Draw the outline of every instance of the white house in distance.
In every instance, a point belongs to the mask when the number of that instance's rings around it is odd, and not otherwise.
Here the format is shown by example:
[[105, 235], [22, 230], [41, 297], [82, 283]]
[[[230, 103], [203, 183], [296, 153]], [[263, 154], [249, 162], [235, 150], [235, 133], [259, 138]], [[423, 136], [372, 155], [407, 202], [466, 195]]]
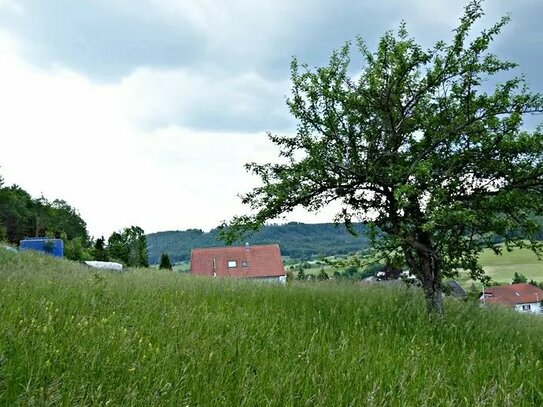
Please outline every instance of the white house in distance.
[[194, 275], [210, 276], [215, 277], [245, 278], [269, 281], [276, 281], [282, 283], [286, 283], [286, 275], [281, 257], [279, 246], [277, 244], [267, 245], [259, 245], [251, 246], [247, 245], [243, 247], [228, 247], [196, 248], [192, 250], [190, 272]]
[[497, 304], [508, 306], [520, 312], [524, 312], [538, 314], [543, 314], [542, 304], [543, 298], [543, 291], [538, 287], [525, 283], [515, 284], [489, 287], [484, 289], [484, 293], [481, 296], [480, 301], [484, 303]]

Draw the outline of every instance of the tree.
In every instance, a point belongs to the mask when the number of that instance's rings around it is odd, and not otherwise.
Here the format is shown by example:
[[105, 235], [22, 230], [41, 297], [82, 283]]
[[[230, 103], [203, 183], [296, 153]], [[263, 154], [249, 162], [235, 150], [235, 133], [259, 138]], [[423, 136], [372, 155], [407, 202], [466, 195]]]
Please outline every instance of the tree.
[[8, 242], [13, 243], [17, 243], [23, 238], [34, 235], [34, 204], [30, 195], [25, 191], [16, 185], [0, 189], [0, 224], [5, 229]]
[[100, 261], [108, 261], [109, 259], [108, 253], [105, 246], [105, 239], [102, 235], [101, 237], [97, 239], [94, 245], [93, 254], [95, 260]]
[[160, 260], [159, 269], [163, 269], [172, 270], [172, 266], [170, 260], [170, 259], [167, 253], [162, 253]]
[[28, 193], [18, 186], [4, 187], [0, 185], [0, 229], [5, 230], [6, 239], [11, 243], [18, 243], [21, 239], [31, 236], [47, 236], [53, 238], [62, 238], [65, 242], [80, 237], [82, 248], [86, 250], [90, 245], [86, 224], [75, 209], [63, 200], [57, 199], [50, 203], [43, 195], [34, 200]]
[[86, 227], [86, 222], [81, 217], [78, 211], [62, 199], [55, 199], [54, 201], [48, 204], [49, 208], [49, 216], [47, 230], [52, 233], [57, 237], [63, 234], [66, 236], [66, 239], [71, 240], [79, 237], [83, 245], [90, 248], [90, 241]]
[[317, 276], [317, 280], [320, 281], [324, 281], [329, 280], [329, 276], [324, 269], [325, 268], [321, 268], [321, 269], [318, 275]]
[[[406, 267], [420, 280], [430, 315], [443, 315], [443, 305], [441, 283], [444, 276], [454, 276], [458, 269], [469, 270], [473, 279], [484, 279], [484, 272], [478, 262], [478, 253], [487, 246], [499, 254], [503, 247], [526, 246], [538, 252], [541, 248], [533, 238], [540, 228], [533, 216], [543, 214], [543, 133], [539, 127], [528, 132], [524, 125], [525, 114], [543, 112], [543, 96], [530, 92], [523, 77], [512, 77], [489, 88], [517, 65], [499, 59], [488, 51], [490, 45], [510, 18], [505, 17], [479, 34], [472, 33], [475, 22], [484, 14], [479, 0], [468, 4], [450, 43], [440, 41], [426, 51], [408, 35], [405, 24], [401, 25], [397, 33], [387, 32], [380, 39], [377, 50], [372, 53], [362, 40], [357, 41], [363, 67], [357, 80], [349, 77], [350, 44], [333, 53], [328, 66], [313, 70], [292, 60], [292, 97], [286, 102], [299, 124], [295, 136], [269, 135], [269, 139], [279, 147], [283, 162], [266, 164], [248, 163], [245, 168], [261, 178], [263, 184], [242, 197], [242, 202], [249, 205], [252, 211], [249, 215], [237, 216], [222, 225], [222, 238], [228, 242], [299, 206], [315, 211], [336, 200], [342, 207], [335, 220], [352, 230], [353, 218], [368, 223], [370, 243], [392, 263]], [[497, 245], [496, 235], [504, 242], [504, 246]]]
[[111, 258], [122, 262], [128, 266], [135, 267], [148, 267], [147, 243], [144, 230], [137, 226], [131, 226], [120, 232], [114, 232], [108, 240], [108, 253]]
[[64, 244], [64, 258], [75, 261], [80, 261], [91, 260], [91, 256], [81, 236], [78, 236], [70, 240], [66, 240]]
[[123, 232], [113, 232], [108, 240], [107, 252], [108, 250], [108, 257], [114, 260], [119, 261], [127, 265], [129, 264], [129, 255], [130, 249], [122, 233]]
[[512, 284], [525, 283], [529, 282], [528, 281], [526, 277], [522, 274], [520, 274], [517, 272], [515, 272], [512, 280]]

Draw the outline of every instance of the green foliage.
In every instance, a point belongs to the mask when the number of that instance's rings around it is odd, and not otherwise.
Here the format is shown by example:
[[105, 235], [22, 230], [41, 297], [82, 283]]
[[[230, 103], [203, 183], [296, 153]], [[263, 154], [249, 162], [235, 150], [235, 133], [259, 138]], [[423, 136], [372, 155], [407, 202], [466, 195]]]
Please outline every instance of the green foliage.
[[17, 186], [5, 187], [0, 189], [0, 224], [6, 229], [7, 241], [18, 244], [18, 242], [28, 236], [35, 236], [33, 225], [35, 216], [34, 211], [35, 203], [29, 194]]
[[170, 260], [170, 259], [167, 253], [162, 253], [160, 260], [159, 269], [163, 269], [172, 270], [172, 266]]
[[78, 261], [84, 261], [93, 259], [89, 249], [86, 247], [81, 236], [78, 236], [70, 240], [67, 240], [64, 244], [64, 257], [69, 260]]
[[113, 232], [109, 238], [108, 243], [107, 250], [109, 258], [123, 263], [128, 266], [129, 258], [130, 248], [122, 234], [118, 232]]
[[[294, 222], [283, 225], [267, 225], [260, 231], [251, 236], [250, 243], [255, 245], [262, 244], [280, 244], [282, 255], [305, 260], [320, 256], [325, 256], [352, 253], [368, 248], [367, 239], [361, 236], [354, 238], [342, 228], [332, 224], [306, 224]], [[172, 261], [177, 262], [190, 260], [191, 249], [199, 247], [213, 247], [225, 245], [218, 238], [218, 230], [214, 229], [206, 233], [197, 229], [191, 229], [184, 231], [159, 232], [147, 235], [149, 255], [149, 262], [157, 265], [162, 252], [168, 252]], [[355, 228], [358, 234], [363, 234], [364, 226], [356, 223]], [[238, 240], [237, 244], [244, 244], [245, 240]]]
[[318, 275], [317, 276], [317, 280], [320, 281], [324, 281], [329, 280], [329, 276], [323, 268], [322, 267]]
[[75, 242], [74, 246], [80, 244], [85, 251], [89, 246], [90, 241], [85, 223], [76, 210], [63, 200], [57, 199], [51, 202], [42, 197], [35, 199], [17, 185], [6, 187], [0, 182], [0, 240], [6, 240], [10, 243], [15, 244], [27, 237], [46, 236], [50, 238], [62, 238], [66, 245], [73, 239], [79, 238], [79, 243]]
[[13, 253], [0, 249], [0, 367], [0, 405], [5, 406], [282, 406], [543, 406], [541, 382], [543, 375], [543, 325], [538, 318], [489, 307], [484, 309], [451, 299], [442, 325], [434, 326], [422, 309], [423, 299], [417, 290], [378, 288], [352, 284], [293, 284], [285, 287], [251, 282], [192, 278], [186, 274], [140, 271], [123, 273], [95, 272], [77, 264], [32, 252]]
[[1, 225], [0, 226], [0, 242], [6, 241], [7, 239], [7, 230], [5, 226]]
[[520, 274], [517, 272], [515, 272], [513, 277], [512, 282], [514, 284], [523, 283], [527, 283], [528, 281], [526, 277], [522, 274]]
[[130, 267], [148, 267], [147, 242], [143, 229], [137, 226], [132, 226], [122, 230], [121, 232], [115, 232], [109, 237], [107, 251], [110, 258], [121, 262]]
[[92, 253], [93, 256], [95, 260], [100, 261], [109, 261], [109, 257], [108, 252], [106, 248], [105, 239], [102, 235], [100, 238], [96, 239]]
[[[543, 133], [540, 127], [528, 132], [522, 125], [526, 114], [543, 112], [543, 96], [530, 91], [523, 77], [506, 75], [516, 64], [501, 60], [489, 51], [490, 45], [510, 19], [506, 16], [477, 35], [472, 30], [483, 14], [480, 0], [468, 3], [450, 42], [439, 41], [431, 49], [424, 49], [410, 37], [403, 23], [396, 33], [389, 31], [382, 36], [372, 53], [361, 39], [357, 44], [361, 60], [354, 64], [362, 67], [359, 78], [351, 78], [351, 44], [333, 53], [328, 66], [312, 69], [294, 59], [291, 66], [292, 94], [287, 104], [298, 124], [295, 136], [269, 135], [270, 140], [279, 148], [284, 164], [247, 164], [247, 169], [261, 179], [263, 185], [243, 196], [242, 202], [250, 206], [253, 215], [239, 216], [223, 227], [222, 237], [228, 242], [299, 206], [316, 211], [337, 200], [343, 206], [336, 219], [352, 231], [353, 219], [369, 222], [368, 235], [373, 246], [388, 257], [386, 261], [399, 267], [407, 267], [421, 282], [430, 312], [442, 314], [441, 282], [443, 277], [454, 277], [459, 269], [469, 270], [472, 278], [484, 280], [483, 270], [478, 261], [479, 252], [490, 245], [498, 254], [502, 247], [496, 244], [502, 240], [507, 248], [526, 245], [521, 236], [528, 240], [529, 249], [540, 251], [541, 247], [535, 240], [542, 230], [535, 217], [543, 215]], [[488, 90], [488, 84], [498, 82], [493, 90]]]
[[297, 273], [296, 276], [297, 280], [301, 281], [306, 280], [307, 277], [303, 269], [304, 268], [300, 268]]
[[352, 265], [345, 268], [344, 273], [348, 275], [353, 275], [358, 273], [358, 267]]

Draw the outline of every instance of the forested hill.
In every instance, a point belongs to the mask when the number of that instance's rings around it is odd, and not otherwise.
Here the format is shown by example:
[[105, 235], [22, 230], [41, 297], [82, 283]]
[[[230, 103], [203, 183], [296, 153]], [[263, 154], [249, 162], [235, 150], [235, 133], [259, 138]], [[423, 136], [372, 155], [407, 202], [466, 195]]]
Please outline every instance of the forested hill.
[[[273, 225], [267, 226], [247, 239], [250, 244], [265, 244], [276, 243], [280, 245], [282, 255], [297, 258], [307, 258], [355, 252], [368, 247], [366, 238], [360, 233], [358, 237], [354, 237], [347, 232], [343, 226], [330, 223], [322, 224], [306, 224], [294, 222], [282, 225]], [[171, 260], [175, 262], [189, 260], [191, 249], [205, 247], [224, 246], [224, 242], [217, 240], [218, 229], [214, 229], [206, 233], [198, 229], [191, 229], [183, 231], [172, 231], [160, 232], [147, 235], [149, 262], [156, 265], [159, 261], [160, 255], [164, 252], [169, 254]], [[356, 228], [359, 232], [363, 231], [363, 225], [357, 223]], [[240, 245], [245, 243], [239, 241]]]

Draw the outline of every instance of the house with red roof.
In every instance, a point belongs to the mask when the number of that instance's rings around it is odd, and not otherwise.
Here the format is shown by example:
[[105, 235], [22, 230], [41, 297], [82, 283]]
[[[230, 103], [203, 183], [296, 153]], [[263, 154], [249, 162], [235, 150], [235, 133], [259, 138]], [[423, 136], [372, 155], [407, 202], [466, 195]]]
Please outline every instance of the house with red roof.
[[259, 245], [251, 246], [247, 245], [240, 247], [228, 247], [196, 248], [191, 251], [191, 258], [190, 273], [196, 275], [217, 277], [246, 278], [270, 281], [286, 282], [286, 274], [281, 257], [279, 245], [275, 244], [269, 245]]
[[515, 284], [489, 287], [484, 289], [484, 293], [481, 295], [480, 300], [482, 303], [497, 304], [504, 305], [515, 309], [520, 312], [526, 312], [539, 314], [543, 313], [542, 305], [543, 297], [543, 291], [538, 287], [525, 283]]

